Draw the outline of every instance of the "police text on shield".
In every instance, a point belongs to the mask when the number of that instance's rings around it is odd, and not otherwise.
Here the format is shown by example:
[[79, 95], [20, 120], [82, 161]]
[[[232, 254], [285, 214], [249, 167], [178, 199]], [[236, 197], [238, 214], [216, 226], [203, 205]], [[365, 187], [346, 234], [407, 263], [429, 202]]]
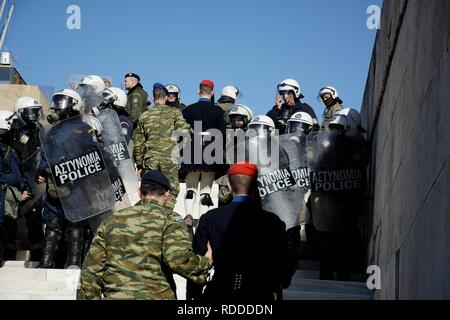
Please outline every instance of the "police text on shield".
[[100, 172], [106, 168], [101, 157], [100, 156], [98, 151], [94, 151], [87, 154], [64, 162], [56, 165], [52, 166], [52, 171], [54, 175], [57, 185], [60, 186], [65, 184], [69, 182], [74, 182], [94, 174]]

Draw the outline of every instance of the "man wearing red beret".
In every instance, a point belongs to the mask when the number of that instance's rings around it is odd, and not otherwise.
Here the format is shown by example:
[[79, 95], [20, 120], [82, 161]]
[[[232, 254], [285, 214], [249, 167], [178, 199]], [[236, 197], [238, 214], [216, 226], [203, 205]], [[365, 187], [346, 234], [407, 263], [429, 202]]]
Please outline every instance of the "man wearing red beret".
[[233, 195], [233, 202], [226, 206], [209, 211], [201, 217], [194, 238], [193, 245], [194, 251], [198, 254], [204, 254], [208, 249], [207, 243], [210, 242], [213, 251], [214, 273], [212, 280], [207, 286], [203, 295], [199, 295], [201, 289], [189, 283], [188, 298], [192, 298], [208, 300], [274, 300], [281, 289], [289, 286], [292, 275], [289, 271], [286, 232], [286, 226], [277, 215], [263, 210], [260, 203], [257, 188], [258, 169], [254, 164], [240, 163], [232, 166], [228, 171], [229, 181], [229, 186]]
[[[214, 95], [214, 83], [210, 80], [204, 80], [200, 83], [199, 90], [199, 101], [183, 110], [183, 115], [186, 120], [195, 131], [196, 136], [192, 135], [191, 153], [190, 156], [183, 155], [183, 162], [181, 168], [181, 177], [185, 177], [187, 191], [185, 197], [185, 213], [193, 216], [195, 220], [199, 219], [200, 215], [214, 205], [210, 196], [211, 189], [215, 178], [224, 172], [223, 158], [220, 163], [209, 163], [205, 162], [204, 153], [205, 149], [216, 139], [222, 139], [219, 141], [224, 141], [226, 129], [226, 123], [224, 119], [224, 111], [213, 103], [212, 99]], [[201, 212], [192, 212], [197, 200], [201, 201], [199, 207]], [[207, 130], [214, 129], [219, 130], [222, 136], [218, 137]], [[190, 160], [190, 164], [185, 161], [186, 157]], [[215, 152], [211, 152], [211, 156], [215, 157]], [[200, 148], [196, 147], [195, 143], [200, 144]]]

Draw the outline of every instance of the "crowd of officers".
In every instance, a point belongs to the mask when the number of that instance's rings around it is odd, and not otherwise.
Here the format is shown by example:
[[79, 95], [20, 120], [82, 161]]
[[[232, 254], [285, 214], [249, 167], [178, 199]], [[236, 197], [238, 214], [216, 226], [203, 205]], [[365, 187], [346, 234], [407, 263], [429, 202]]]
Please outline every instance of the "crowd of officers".
[[[194, 162], [195, 152], [191, 153], [192, 161], [177, 163], [173, 162], [173, 150], [178, 141], [174, 141], [172, 134], [179, 129], [191, 135], [200, 121], [200, 131], [206, 134], [211, 129], [218, 129], [226, 136], [226, 129], [263, 129], [280, 135], [298, 132], [303, 134], [327, 130], [330, 123], [340, 114], [346, 116], [357, 111], [344, 108], [336, 88], [328, 87], [321, 88], [317, 98], [325, 105], [322, 124], [308, 104], [301, 102], [303, 97], [299, 83], [292, 79], [283, 80], [277, 87], [278, 93], [275, 99], [275, 105], [267, 114], [255, 117], [250, 107], [237, 103], [241, 93], [236, 86], [226, 86], [216, 104], [213, 81], [203, 80], [199, 86], [199, 101], [189, 106], [182, 104], [178, 85], [155, 83], [152, 90], [152, 106], [137, 74], [125, 74], [124, 86], [128, 93], [119, 88], [105, 86], [105, 81], [97, 76], [86, 76], [75, 90], [67, 89], [54, 93], [47, 121], [52, 125], [85, 112], [88, 103], [81, 92], [89, 86], [102, 100], [101, 106], [115, 111], [120, 120], [121, 130], [132, 150], [137, 176], [141, 179], [139, 189], [140, 201], [132, 207], [116, 212], [104, 220], [97, 229], [88, 224], [73, 223], [65, 218], [63, 208], [53, 187], [53, 178], [39, 139], [39, 133], [42, 127], [42, 105], [33, 97], [23, 97], [17, 100], [14, 112], [0, 110], [0, 261], [15, 260], [18, 217], [21, 211], [27, 222], [31, 259], [39, 262], [38, 268], [82, 268], [80, 299], [176, 299], [173, 273], [178, 273], [189, 280], [188, 298], [196, 299], [226, 297], [272, 299], [288, 286], [295, 269], [290, 262], [289, 242], [293, 241], [286, 232], [284, 223], [273, 213], [265, 212], [258, 201], [257, 186], [258, 169], [254, 164], [244, 163], [233, 165], [208, 163], [203, 160]], [[186, 183], [183, 218], [174, 211], [180, 180]], [[214, 203], [211, 197], [211, 190], [215, 180], [219, 186], [219, 209], [210, 210]], [[213, 265], [216, 272], [204, 291], [203, 286], [211, 276], [210, 270]], [[300, 240], [300, 229], [295, 229], [294, 238]], [[252, 276], [248, 276], [248, 264], [254, 267]], [[92, 125], [98, 134], [102, 129]], [[193, 212], [197, 204], [199, 211]]]

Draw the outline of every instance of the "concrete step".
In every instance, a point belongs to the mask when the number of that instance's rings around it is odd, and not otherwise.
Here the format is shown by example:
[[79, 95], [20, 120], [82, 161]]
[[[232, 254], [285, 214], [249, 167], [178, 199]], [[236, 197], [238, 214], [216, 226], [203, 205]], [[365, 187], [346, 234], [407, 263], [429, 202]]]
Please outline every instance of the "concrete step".
[[80, 275], [80, 270], [77, 270], [35, 269], [37, 262], [13, 261], [7, 261], [0, 269], [0, 300], [76, 300], [76, 292]]
[[330, 281], [314, 279], [304, 279], [304, 273], [300, 271], [294, 275], [291, 285], [287, 290], [284, 290], [284, 299], [287, 300], [371, 300], [373, 297], [373, 291], [369, 290], [364, 282], [350, 282]]

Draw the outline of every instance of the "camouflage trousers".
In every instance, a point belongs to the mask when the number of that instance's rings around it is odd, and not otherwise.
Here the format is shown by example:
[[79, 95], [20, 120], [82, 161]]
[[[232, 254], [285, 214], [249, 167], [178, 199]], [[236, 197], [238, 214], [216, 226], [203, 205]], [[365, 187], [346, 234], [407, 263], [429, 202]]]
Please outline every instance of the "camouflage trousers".
[[164, 156], [152, 156], [146, 158], [143, 163], [145, 171], [152, 170], [160, 171], [162, 173], [167, 177], [171, 185], [171, 189], [169, 197], [166, 204], [166, 207], [173, 211], [179, 191], [179, 187], [178, 172], [180, 166], [171, 161], [170, 156], [162, 157]]

